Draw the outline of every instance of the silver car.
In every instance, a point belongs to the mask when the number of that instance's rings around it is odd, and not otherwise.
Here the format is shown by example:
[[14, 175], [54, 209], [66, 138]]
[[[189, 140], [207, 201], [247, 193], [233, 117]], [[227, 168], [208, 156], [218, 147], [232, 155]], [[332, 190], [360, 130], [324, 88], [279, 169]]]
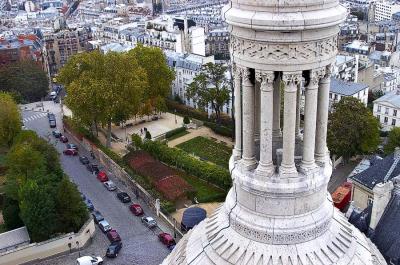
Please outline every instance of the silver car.
[[112, 191], [116, 190], [117, 186], [116, 188], [116, 185], [110, 180], [103, 183], [103, 185], [108, 189], [106, 190]]
[[98, 225], [99, 227], [102, 231], [103, 232], [105, 233], [111, 230], [112, 229], [110, 225], [106, 220], [103, 220], [99, 222]]
[[157, 222], [154, 219], [154, 218], [147, 216], [141, 218], [142, 224], [143, 222], [145, 226], [146, 225], [148, 228], [152, 228], [157, 226]]

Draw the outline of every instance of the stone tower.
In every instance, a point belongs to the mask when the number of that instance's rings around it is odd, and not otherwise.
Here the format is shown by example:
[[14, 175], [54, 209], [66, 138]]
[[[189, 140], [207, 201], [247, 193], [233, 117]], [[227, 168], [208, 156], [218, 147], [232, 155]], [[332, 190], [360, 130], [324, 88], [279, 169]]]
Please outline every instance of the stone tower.
[[[331, 65], [336, 59], [338, 25], [346, 18], [346, 11], [337, 0], [232, 0], [221, 12], [229, 26], [231, 33], [231, 50], [235, 85], [236, 143], [230, 162], [230, 168], [233, 184], [224, 204], [211, 216], [188, 233], [165, 260], [163, 264], [221, 265], [230, 264], [302, 265], [333, 264], [386, 264], [374, 245], [346, 220], [333, 206], [326, 186], [333, 171], [326, 143]], [[300, 94], [303, 86], [305, 95], [303, 134], [300, 134]]]

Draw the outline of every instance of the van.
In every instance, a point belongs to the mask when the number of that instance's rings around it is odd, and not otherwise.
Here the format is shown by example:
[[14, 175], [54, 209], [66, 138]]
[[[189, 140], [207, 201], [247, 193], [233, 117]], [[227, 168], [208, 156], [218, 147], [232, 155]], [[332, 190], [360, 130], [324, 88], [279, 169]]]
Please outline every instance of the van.
[[103, 259], [100, 257], [86, 256], [82, 256], [84, 257], [81, 257], [76, 260], [78, 262], [75, 264], [80, 265], [99, 265], [103, 264]]

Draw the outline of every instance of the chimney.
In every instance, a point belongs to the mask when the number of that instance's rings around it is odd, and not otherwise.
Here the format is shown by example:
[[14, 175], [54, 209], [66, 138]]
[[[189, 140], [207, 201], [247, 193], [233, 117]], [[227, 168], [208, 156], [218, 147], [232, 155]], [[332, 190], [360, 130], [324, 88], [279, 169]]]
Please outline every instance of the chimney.
[[391, 198], [392, 192], [394, 186], [392, 181], [388, 181], [383, 183], [378, 183], [373, 189], [373, 203], [370, 224], [370, 229], [374, 231], [381, 218], [385, 210], [387, 205]]

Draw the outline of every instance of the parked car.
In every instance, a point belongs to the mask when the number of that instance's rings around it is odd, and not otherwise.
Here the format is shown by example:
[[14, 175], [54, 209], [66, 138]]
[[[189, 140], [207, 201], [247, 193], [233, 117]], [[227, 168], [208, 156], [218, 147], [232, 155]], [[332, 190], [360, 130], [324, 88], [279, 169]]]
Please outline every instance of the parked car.
[[100, 229], [103, 233], [106, 233], [112, 229], [110, 225], [106, 220], [103, 220], [99, 222], [98, 225]]
[[176, 243], [174, 239], [169, 233], [165, 233], [163, 232], [158, 235], [159, 240], [165, 245], [168, 247], [172, 245], [176, 245]]
[[90, 199], [85, 200], [84, 202], [86, 205], [89, 211], [93, 211], [94, 210], [94, 206]]
[[113, 258], [117, 257], [122, 247], [122, 242], [120, 241], [115, 241], [117, 242], [112, 242], [107, 249], [106, 254], [107, 257], [109, 258]]
[[51, 120], [55, 120], [55, 115], [53, 113], [49, 112], [47, 114], [48, 119]]
[[74, 156], [78, 155], [78, 151], [74, 149], [67, 149], [63, 151], [64, 155]]
[[109, 180], [107, 175], [104, 171], [100, 171], [99, 173], [98, 171], [97, 178], [98, 180], [102, 182], [105, 182]]
[[70, 143], [69, 143], [65, 146], [67, 146], [67, 149], [73, 149], [78, 150], [78, 149], [77, 145]]
[[112, 191], [116, 190], [117, 187], [116, 186], [110, 179], [109, 181], [107, 181], [103, 183], [104, 185], [107, 189], [107, 190]]
[[98, 165], [94, 164], [87, 164], [87, 168], [91, 173], [95, 173], [97, 176], [97, 172], [98, 174], [100, 170], [99, 169]]
[[50, 120], [49, 123], [50, 128], [56, 128], [57, 126], [56, 125], [56, 121], [54, 120]]
[[59, 131], [57, 130], [53, 130], [55, 131], [52, 131], [52, 135], [56, 138], [60, 138], [62, 135], [63, 134]]
[[84, 165], [90, 164], [89, 163], [89, 159], [85, 156], [79, 156], [79, 161]]
[[119, 192], [118, 194], [117, 192], [117, 197], [121, 202], [126, 203], [131, 202], [131, 199], [129, 195], [125, 192]]
[[157, 222], [151, 217], [147, 216], [145, 216], [141, 218], [142, 223], [144, 223], [148, 228], [152, 228], [157, 226]]
[[78, 262], [75, 264], [80, 265], [99, 265], [103, 264], [103, 259], [100, 257], [86, 256], [82, 256], [84, 257], [81, 257], [76, 260]]
[[60, 141], [63, 143], [67, 143], [68, 142], [68, 138], [66, 136], [62, 135], [60, 137]]
[[131, 204], [129, 208], [132, 213], [137, 216], [144, 214], [144, 212], [142, 208], [139, 204]]
[[107, 238], [111, 241], [109, 242], [114, 242], [121, 241], [121, 240], [120, 236], [115, 229], [111, 229], [111, 230], [107, 232]]
[[99, 222], [104, 220], [104, 218], [100, 212], [99, 211], [96, 211], [92, 212], [92, 215], [95, 223], [98, 224]]

